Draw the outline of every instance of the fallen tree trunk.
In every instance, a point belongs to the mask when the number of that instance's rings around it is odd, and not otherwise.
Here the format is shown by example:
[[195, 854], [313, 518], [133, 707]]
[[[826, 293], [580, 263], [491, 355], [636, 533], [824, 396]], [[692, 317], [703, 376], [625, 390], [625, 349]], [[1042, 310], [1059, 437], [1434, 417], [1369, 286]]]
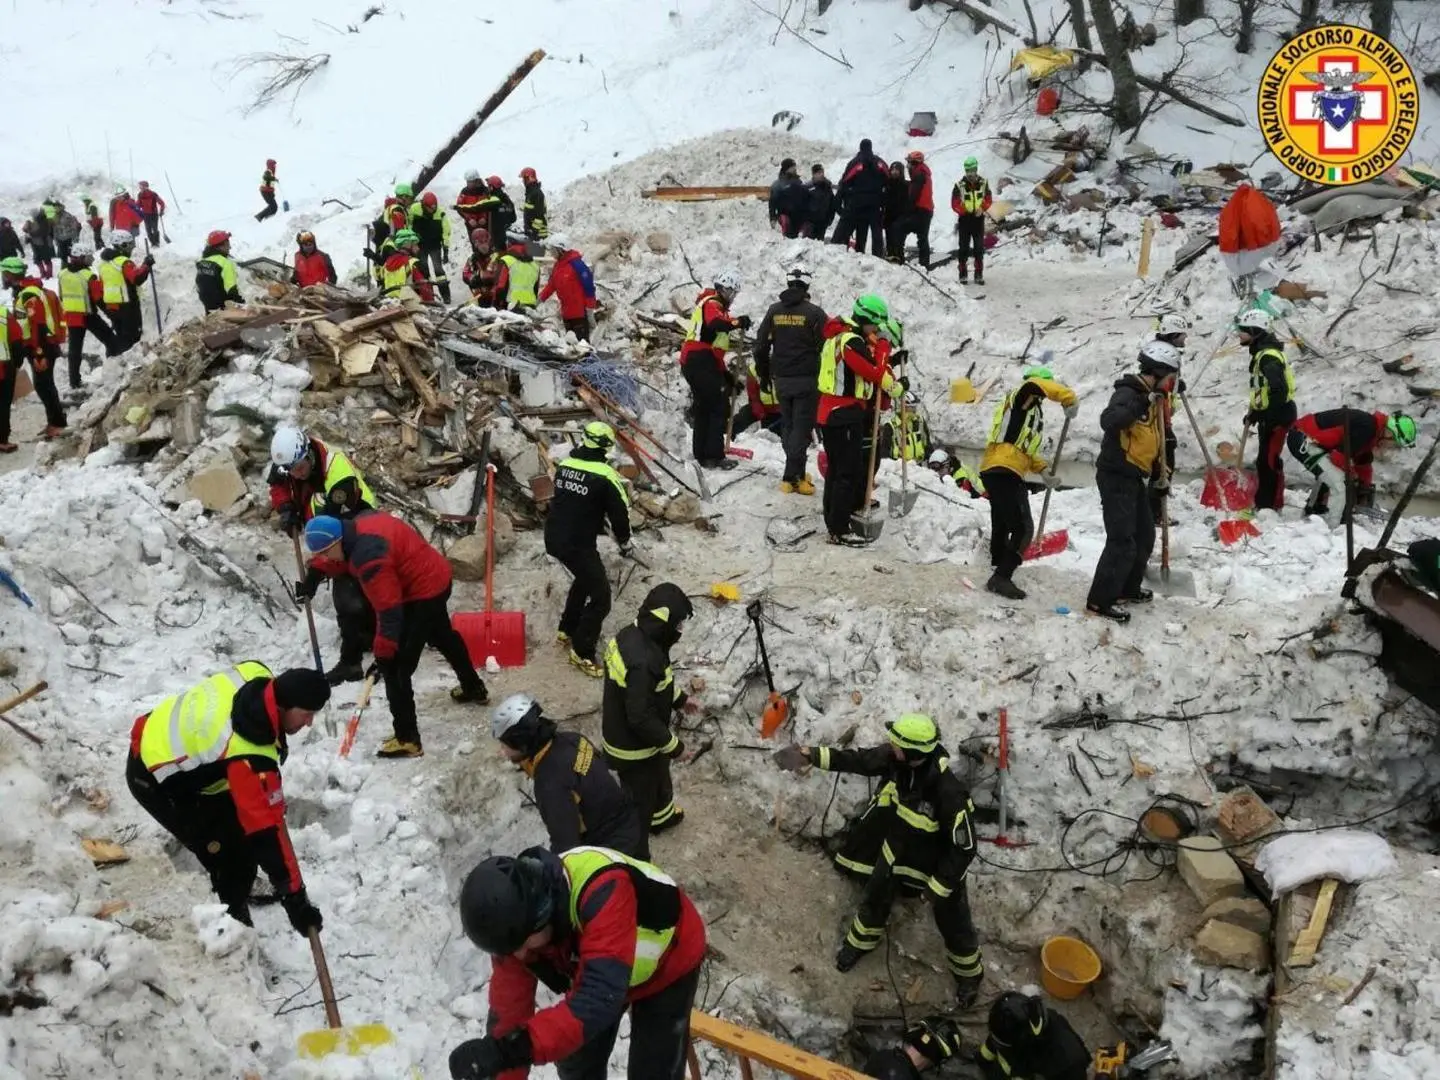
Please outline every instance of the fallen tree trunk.
[[468, 119], [447, 142], [417, 174], [412, 186], [415, 191], [420, 192], [463, 147], [485, 121], [489, 118], [524, 79], [547, 56], [543, 49], [537, 49], [529, 54], [482, 106], [479, 110]]

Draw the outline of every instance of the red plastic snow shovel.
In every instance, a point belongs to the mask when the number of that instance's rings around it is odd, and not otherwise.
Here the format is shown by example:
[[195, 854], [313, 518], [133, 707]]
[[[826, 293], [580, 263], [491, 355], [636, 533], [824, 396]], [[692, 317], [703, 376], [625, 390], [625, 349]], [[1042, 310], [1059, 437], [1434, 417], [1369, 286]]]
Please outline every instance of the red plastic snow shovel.
[[472, 663], [478, 668], [483, 668], [491, 656], [501, 668], [521, 667], [526, 663], [526, 642], [525, 613], [520, 611], [493, 611], [493, 587], [495, 519], [495, 465], [487, 463], [487, 508], [486, 512], [487, 542], [485, 588], [485, 608], [483, 613], [457, 614], [451, 622], [465, 641]]
[[364, 681], [357, 703], [347, 724], [340, 744], [339, 751], [340, 756], [348, 758], [358, 733], [358, 729], [362, 715], [368, 704], [373, 688], [375, 679], [373, 675], [367, 677]]
[[[1058, 529], [1046, 535], [1044, 529], [1053, 489], [1047, 487], [1042, 504], [1042, 509], [1035, 541], [1028, 546], [1024, 554], [1024, 560], [1028, 561], [1058, 554], [1068, 548], [1068, 529]], [[1071, 419], [1067, 416], [1064, 420], [1049, 474], [1053, 478], [1056, 474]]]

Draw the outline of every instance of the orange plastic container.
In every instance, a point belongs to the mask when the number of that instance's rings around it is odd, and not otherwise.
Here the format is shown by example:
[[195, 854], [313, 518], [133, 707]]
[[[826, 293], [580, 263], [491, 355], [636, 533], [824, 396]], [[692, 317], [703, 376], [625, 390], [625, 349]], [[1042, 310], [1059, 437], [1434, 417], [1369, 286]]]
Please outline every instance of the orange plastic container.
[[1057, 999], [1068, 1000], [1079, 997], [1101, 974], [1102, 966], [1099, 956], [1088, 944], [1076, 938], [1065, 936], [1055, 936], [1046, 941], [1041, 950], [1041, 982], [1046, 991]]

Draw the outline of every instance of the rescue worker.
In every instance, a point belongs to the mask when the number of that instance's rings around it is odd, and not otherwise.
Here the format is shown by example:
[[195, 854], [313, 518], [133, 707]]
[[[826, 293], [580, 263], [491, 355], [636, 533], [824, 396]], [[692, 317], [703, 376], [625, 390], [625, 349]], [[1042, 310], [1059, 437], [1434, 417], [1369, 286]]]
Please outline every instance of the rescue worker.
[[322, 915], [308, 898], [286, 821], [280, 768], [288, 755], [288, 738], [304, 730], [329, 700], [330, 688], [317, 672], [303, 668], [290, 669], [277, 677], [262, 663], [248, 660], [204, 680], [184, 693], [168, 696], [134, 722], [125, 772], [127, 785], [139, 804], [200, 861], [210, 878], [212, 888], [233, 919], [252, 927], [249, 905], [257, 871], [264, 869], [295, 931], [302, 935], [322, 929]]
[[524, 167], [520, 172], [520, 178], [524, 187], [524, 201], [522, 205], [523, 223], [524, 232], [529, 239], [539, 241], [545, 240], [549, 234], [546, 197], [535, 169], [530, 167]]
[[811, 301], [809, 291], [811, 274], [804, 265], [796, 264], [787, 273], [786, 285], [759, 323], [754, 340], [754, 374], [760, 388], [771, 387], [771, 393], [778, 399], [785, 456], [780, 491], [813, 496], [815, 487], [806, 467], [818, 409], [820, 359], [827, 317], [823, 309]]
[[961, 1046], [960, 1032], [954, 1021], [939, 1015], [925, 1018], [906, 1028], [901, 1045], [897, 1048], [871, 1053], [864, 1065], [864, 1074], [876, 1080], [919, 1080], [921, 1073], [949, 1061]]
[[671, 711], [693, 711], [697, 708], [675, 680], [669, 652], [680, 639], [686, 621], [694, 614], [691, 602], [680, 587], [667, 581], [649, 590], [634, 623], [621, 629], [608, 645], [604, 655], [605, 675], [602, 709], [602, 741], [607, 760], [634, 801], [643, 833], [639, 858], [649, 858], [649, 836], [680, 825], [685, 814], [674, 802], [671, 760], [687, 763], [691, 756], [669, 726]]
[[942, 448], [938, 448], [932, 451], [927, 461], [927, 467], [943, 479], [948, 479], [973, 499], [986, 497], [986, 490], [978, 469], [973, 469], [968, 466], [957, 456]]
[[597, 548], [598, 537], [607, 523], [623, 558], [631, 555], [631, 533], [628, 515], [629, 499], [622, 476], [607, 462], [616, 442], [614, 429], [604, 421], [593, 420], [584, 427], [582, 444], [556, 467], [554, 495], [545, 525], [545, 550], [569, 571], [573, 578], [559, 622], [556, 639], [559, 644], [569, 646], [570, 663], [594, 679], [604, 677], [604, 669], [596, 660], [596, 650], [605, 617], [610, 611], [611, 597], [609, 578]]
[[15, 257], [24, 257], [24, 249], [22, 241], [9, 218], [0, 217], [0, 259]]
[[521, 311], [530, 311], [538, 304], [539, 268], [530, 253], [523, 234], [513, 232], [508, 235], [505, 253], [500, 256], [494, 292], [497, 308]]
[[988, 182], [978, 173], [978, 158], [969, 155], [964, 162], [964, 176], [953, 185], [951, 203], [952, 209], [957, 215], [959, 282], [965, 284], [968, 280], [968, 260], [973, 257], [975, 268], [975, 284], [984, 285], [985, 218], [993, 202]]
[[420, 264], [429, 279], [438, 289], [442, 303], [448, 304], [452, 301], [446, 267], [448, 262], [451, 231], [449, 217], [438, 205], [438, 198], [433, 192], [425, 191], [417, 203], [411, 203], [408, 212], [409, 229], [418, 237]]
[[318, 249], [314, 233], [308, 230], [303, 230], [297, 234], [296, 239], [298, 249], [295, 255], [291, 282], [302, 288], [323, 284], [335, 285], [339, 279], [329, 255]]
[[[561, 319], [566, 330], [574, 334], [579, 341], [589, 341], [590, 335], [589, 311], [597, 306], [593, 291], [593, 277], [579, 252], [570, 247], [568, 237], [562, 233], [549, 234], [544, 243], [545, 248], [554, 253], [555, 259], [547, 282], [538, 295], [538, 301], [542, 303], [554, 296], [559, 304]], [[590, 293], [586, 291], [582, 273], [585, 279], [591, 282]]]
[[[318, 514], [343, 519], [378, 508], [378, 499], [346, 452], [331, 447], [292, 425], [281, 425], [275, 430], [270, 447], [271, 467], [266, 478], [272, 510], [276, 512], [280, 529], [289, 537], [299, 537], [306, 522]], [[375, 616], [358, 581], [352, 575], [338, 574], [333, 577], [333, 601], [340, 638], [339, 660], [325, 675], [331, 685], [363, 679], [362, 661], [375, 635]], [[315, 594], [311, 584], [303, 582], [296, 588], [297, 598]]]
[[464, 176], [465, 182], [453, 206], [460, 218], [468, 235], [472, 237], [475, 229], [484, 229], [488, 232], [489, 213], [491, 204], [486, 202], [490, 197], [485, 185], [477, 170], [467, 170]]
[[45, 213], [45, 208], [35, 210], [33, 215], [23, 223], [22, 230], [25, 240], [31, 246], [31, 259], [36, 265], [39, 276], [43, 279], [52, 276], [55, 251], [52, 225]]
[[1282, 450], [1286, 445], [1288, 431], [1296, 421], [1295, 384], [1293, 371], [1282, 344], [1273, 334], [1273, 317], [1262, 308], [1251, 308], [1235, 320], [1240, 340], [1250, 351], [1249, 408], [1244, 418], [1245, 427], [1257, 426], [1257, 451], [1255, 464], [1258, 482], [1254, 502], [1255, 510], [1269, 509], [1279, 511], [1284, 503], [1284, 482]]
[[161, 244], [161, 220], [166, 210], [166, 205], [162, 197], [150, 187], [148, 181], [141, 180], [138, 185], [139, 189], [136, 202], [140, 209], [149, 245], [153, 247]]
[[100, 251], [100, 264], [97, 270], [102, 286], [102, 298], [113, 329], [113, 350], [107, 347], [109, 355], [122, 355], [141, 340], [143, 324], [138, 288], [149, 279], [155, 256], [148, 253], [139, 265], [131, 261], [135, 236], [123, 230], [111, 229], [107, 247]]
[[912, 150], [907, 154], [906, 161], [908, 166], [910, 211], [901, 226], [898, 249], [900, 261], [904, 262], [905, 242], [912, 233], [917, 237], [918, 255], [921, 267], [928, 270], [930, 263], [930, 229], [934, 212], [933, 189], [933, 177], [921, 150]]
[[768, 220], [771, 228], [783, 228], [780, 223], [781, 214], [780, 203], [780, 195], [787, 185], [789, 177], [797, 172], [797, 164], [794, 158], [785, 157], [781, 162], [778, 168], [776, 177], [772, 182], [769, 188], [767, 203]]
[[886, 240], [886, 259], [892, 262], [903, 263], [904, 259], [902, 230], [910, 212], [910, 190], [903, 161], [890, 162], [885, 192], [882, 219]]
[[913, 391], [905, 390], [904, 394], [905, 412], [903, 430], [900, 410], [893, 406], [881, 426], [877, 462], [881, 459], [905, 460], [919, 464], [926, 461], [929, 455], [930, 431], [920, 398]]
[[745, 383], [746, 399], [735, 412], [729, 425], [732, 438], [739, 435], [758, 422], [765, 431], [780, 435], [782, 430], [783, 418], [778, 398], [771, 386], [762, 385], [759, 381], [756, 365], [753, 359], [748, 366]]
[[[1343, 502], [1349, 497], [1347, 478], [1354, 479], [1354, 505], [1368, 509], [1374, 506], [1373, 468], [1375, 455], [1394, 445], [1406, 448], [1414, 446], [1418, 433], [1414, 418], [1397, 411], [1393, 414], [1343, 407], [1301, 416], [1287, 435], [1287, 444], [1291, 454], [1314, 476], [1315, 482], [1305, 508], [1305, 514], [1329, 517], [1331, 495], [1338, 490]], [[1339, 521], [1345, 522], [1343, 510]], [[1347, 461], [1347, 427], [1349, 457]]]
[[452, 625], [447, 607], [452, 587], [451, 567], [445, 557], [426, 542], [414, 528], [399, 519], [378, 510], [343, 519], [321, 514], [305, 524], [304, 545], [311, 572], [304, 583], [313, 590], [316, 572], [330, 578], [346, 573], [357, 579], [375, 615], [374, 660], [366, 675], [383, 677], [395, 732], [376, 752], [380, 758], [423, 757], [412, 679], [426, 644], [440, 650], [460, 682], [449, 693], [454, 702], [487, 703], [487, 688], [472, 664], [464, 641]]
[[784, 237], [792, 239], [798, 237], [807, 215], [808, 193], [793, 159], [785, 159], [790, 162], [771, 189], [770, 204], [772, 223], [778, 227]]
[[244, 301], [238, 289], [238, 269], [230, 256], [231, 233], [221, 230], [214, 230], [208, 234], [202, 257], [196, 264], [196, 286], [198, 297], [207, 313], [225, 308], [227, 301], [242, 305]]
[[6, 343], [0, 353], [0, 453], [14, 453], [18, 448], [10, 439], [10, 414], [20, 365], [29, 360], [33, 385], [45, 408], [46, 422], [43, 437], [49, 440], [63, 433], [66, 419], [54, 381], [54, 362], [58, 355], [64, 329], [56, 303], [51, 304], [39, 278], [28, 275], [25, 260], [13, 256], [0, 261], [0, 284], [12, 291], [12, 303], [5, 309], [3, 335]]
[[[1176, 383], [1176, 393], [1168, 396], [1162, 404], [1162, 418], [1164, 429], [1165, 461], [1168, 473], [1173, 475], [1178, 444], [1173, 422], [1175, 409], [1180, 406], [1176, 396], [1187, 389], [1182, 379]], [[1186, 346], [1189, 324], [1184, 317], [1174, 312], [1167, 312], [1157, 317], [1155, 327], [1155, 339], [1171, 345], [1182, 352]], [[1162, 510], [1169, 513], [1168, 499], [1152, 490], [1151, 495], [1152, 517], [1158, 522], [1162, 520]]]
[[103, 288], [91, 265], [93, 261], [93, 251], [87, 239], [80, 239], [72, 246], [66, 265], [58, 274], [58, 284], [62, 310], [68, 333], [68, 361], [69, 389], [80, 390], [83, 347], [87, 331], [92, 332], [109, 353], [113, 350], [113, 339], [110, 327], [99, 313], [99, 306], [103, 299]]
[[108, 225], [111, 230], [121, 230], [129, 233], [133, 239], [138, 236], [143, 223], [143, 212], [140, 206], [131, 196], [126, 185], [121, 184], [116, 186], [114, 195], [109, 205]]
[[[459, 903], [462, 926], [470, 942], [491, 955], [487, 1036], [462, 1043], [449, 1055], [450, 1076], [456, 1080], [523, 1079], [531, 1066], [554, 1062], [564, 1080], [605, 1080], [612, 1075], [609, 1062], [623, 1017], [629, 1012], [628, 1080], [684, 1080], [692, 1010], [707, 946], [704, 922], [686, 893], [655, 865], [601, 847], [583, 847], [558, 855], [534, 846], [515, 857], [491, 856], [473, 869], [463, 883]], [[536, 992], [539, 981], [561, 999], [537, 1012]]]
[[832, 182], [826, 177], [823, 165], [816, 162], [812, 167], [811, 180], [805, 185], [807, 198], [806, 217], [801, 229], [801, 236], [823, 240], [835, 216], [838, 201]]
[[731, 331], [750, 329], [750, 316], [732, 316], [730, 310], [741, 287], [739, 270], [727, 269], [717, 274], [712, 288], [703, 290], [698, 296], [678, 359], [692, 395], [692, 454], [701, 467], [715, 469], [732, 469], [739, 463], [725, 455], [725, 431], [733, 382], [726, 363]]
[[886, 724], [889, 743], [859, 750], [799, 746], [799, 772], [807, 772], [810, 764], [822, 770], [879, 778], [879, 789], [859, 818], [850, 824], [844, 842], [833, 857], [839, 870], [866, 879], [865, 891], [835, 960], [837, 970], [847, 972], [881, 943], [897, 893], [926, 893], [943, 940], [947, 964], [955, 980], [959, 1008], [969, 1008], [978, 996], [984, 973], [979, 940], [972, 919], [965, 876], [976, 851], [971, 796], [949, 767], [949, 758], [932, 717], [909, 712]]
[[491, 175], [486, 179], [487, 189], [486, 197], [482, 204], [489, 216], [487, 226], [493, 237], [508, 237], [517, 220], [517, 215], [513, 202], [505, 191], [503, 180], [497, 175]]
[[997, 997], [989, 1011], [987, 1036], [979, 1051], [979, 1065], [984, 1080], [1087, 1080], [1091, 1060], [1088, 1049], [1063, 1015], [1047, 1007], [1041, 998], [1011, 991]]
[[1127, 374], [1115, 383], [1111, 400], [1101, 414], [1102, 444], [1096, 462], [1096, 485], [1101, 501], [1107, 541], [1097, 563], [1087, 601], [1087, 611], [1123, 623], [1130, 621], [1130, 613], [1120, 603], [1148, 603], [1154, 596], [1142, 586], [1143, 574], [1154, 546], [1155, 524], [1151, 514], [1148, 487], [1168, 492], [1169, 482], [1163, 459], [1162, 402], [1173, 390], [1180, 371], [1181, 353], [1173, 346], [1155, 339], [1141, 347], [1138, 374]]
[[101, 216], [97, 204], [87, 195], [81, 195], [82, 206], [85, 217], [85, 223], [89, 225], [92, 232], [93, 244], [98, 249], [102, 247], [104, 243], [105, 220]]
[[541, 706], [530, 694], [518, 693], [505, 698], [491, 713], [491, 734], [501, 745], [501, 754], [534, 781], [534, 800], [548, 833], [551, 851], [558, 855], [581, 846], [602, 847], [635, 857], [641, 846], [641, 831], [634, 805], [592, 742], [577, 732], [558, 732], [556, 722], [544, 716]]
[[1054, 487], [1058, 480], [1045, 472], [1048, 463], [1042, 458], [1044, 425], [1043, 404], [1047, 399], [1062, 405], [1067, 421], [1078, 415], [1078, 399], [1074, 391], [1055, 380], [1051, 369], [1043, 364], [1025, 369], [1022, 384], [1008, 395], [996, 407], [979, 474], [990, 502], [992, 531], [990, 549], [993, 571], [985, 589], [1009, 599], [1024, 599], [1028, 594], [1013, 583], [1013, 573], [1023, 564], [1025, 552], [1034, 538], [1034, 527], [1024, 475], [1039, 474], [1046, 486]]
[[871, 139], [861, 140], [857, 154], [847, 163], [837, 188], [839, 203], [839, 220], [830, 242], [845, 245], [855, 235], [854, 249], [859, 253], [864, 253], [868, 232], [871, 254], [882, 258], [884, 253], [882, 215], [887, 177], [887, 164], [873, 153]]
[[469, 233], [473, 252], [461, 269], [462, 279], [469, 288], [472, 297], [478, 306], [495, 307], [494, 290], [500, 267], [499, 261], [491, 249], [491, 240], [488, 231], [482, 228], [476, 228]]
[[424, 303], [432, 303], [434, 299], [433, 289], [418, 258], [420, 249], [418, 237], [409, 228], [403, 228], [393, 233], [394, 250], [383, 260], [380, 284], [384, 294], [402, 299], [415, 298]]
[[53, 225], [53, 233], [57, 254], [62, 263], [68, 260], [71, 251], [81, 232], [81, 224], [74, 214], [65, 209], [64, 204], [58, 199], [54, 199], [53, 204], [56, 214]]
[[263, 221], [276, 214], [279, 209], [275, 194], [275, 186], [278, 182], [276, 171], [277, 166], [275, 159], [267, 159], [259, 187], [259, 193], [265, 204], [264, 208], [254, 215], [256, 222]]
[[849, 317], [831, 317], [826, 324], [817, 385], [820, 393], [816, 415], [829, 465], [822, 500], [829, 544], [844, 544], [851, 532], [851, 516], [863, 508], [866, 493], [867, 445], [871, 435], [872, 410], [880, 407], [876, 391], [890, 395], [899, 385], [888, 370], [891, 345], [880, 332], [889, 319], [888, 307], [881, 297], [869, 293], [857, 299]]

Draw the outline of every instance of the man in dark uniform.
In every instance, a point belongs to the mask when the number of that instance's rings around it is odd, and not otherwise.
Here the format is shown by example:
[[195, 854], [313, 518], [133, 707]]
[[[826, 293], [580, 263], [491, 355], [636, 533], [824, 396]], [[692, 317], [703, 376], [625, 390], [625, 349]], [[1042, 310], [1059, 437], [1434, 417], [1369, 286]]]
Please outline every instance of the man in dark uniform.
[[545, 549], [574, 576], [560, 620], [556, 641], [570, 646], [570, 662], [586, 674], [599, 679], [605, 674], [594, 656], [603, 624], [611, 604], [610, 583], [596, 543], [607, 522], [623, 557], [631, 554], [631, 534], [628, 515], [629, 500], [622, 477], [606, 460], [617, 439], [613, 427], [599, 420], [586, 424], [582, 445], [556, 467], [555, 492], [545, 526]]
[[1086, 1046], [1063, 1016], [1046, 1007], [1041, 998], [1012, 991], [1001, 995], [991, 1006], [988, 1021], [988, 1035], [979, 1052], [979, 1063], [984, 1080], [1086, 1080], [1091, 1058]]
[[669, 654], [682, 635], [684, 622], [694, 613], [692, 604], [680, 586], [667, 582], [654, 587], [646, 597], [635, 622], [621, 630], [606, 648], [602, 720], [603, 745], [607, 759], [635, 803], [644, 836], [638, 858], [649, 859], [649, 835], [676, 826], [684, 819], [684, 812], [675, 805], [670, 768], [672, 758], [685, 763], [690, 757], [679, 738], [669, 729], [670, 712], [687, 710], [688, 697], [675, 681]]
[[777, 302], [769, 307], [756, 332], [754, 346], [756, 377], [762, 389], [772, 385], [779, 400], [786, 460], [780, 488], [783, 493], [815, 494], [814, 484], [805, 467], [814, 429], [819, 399], [818, 377], [827, 316], [823, 309], [809, 300], [810, 271], [798, 264], [788, 271], [786, 285]]
[[904, 1033], [902, 1044], [898, 1047], [873, 1053], [867, 1058], [864, 1067], [865, 1075], [880, 1080], [920, 1080], [921, 1073], [949, 1060], [960, 1047], [960, 1033], [955, 1022], [941, 1016], [931, 1016], [909, 1026]]
[[503, 755], [533, 780], [535, 800], [550, 838], [550, 848], [557, 855], [579, 846], [602, 847], [636, 857], [641, 845], [641, 827], [632, 802], [592, 743], [578, 732], [558, 732], [556, 722], [544, 716], [540, 704], [528, 694], [518, 693], [505, 698], [492, 712], [491, 733], [501, 744]]

